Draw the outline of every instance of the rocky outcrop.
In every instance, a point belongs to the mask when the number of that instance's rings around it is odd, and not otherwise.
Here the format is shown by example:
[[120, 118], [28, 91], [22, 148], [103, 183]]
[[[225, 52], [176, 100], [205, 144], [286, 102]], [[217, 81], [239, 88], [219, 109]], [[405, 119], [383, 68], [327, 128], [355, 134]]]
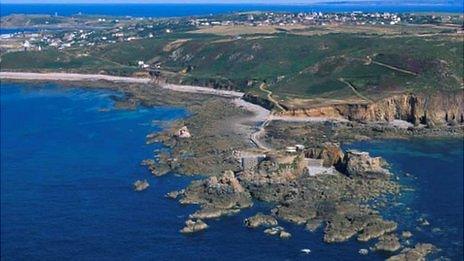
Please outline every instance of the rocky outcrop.
[[246, 93], [243, 97], [244, 100], [250, 102], [254, 104], [260, 105], [260, 106], [269, 110], [271, 110], [275, 108], [275, 104], [269, 100], [264, 98], [262, 98], [256, 95], [254, 95], [250, 93]]
[[376, 251], [383, 251], [394, 252], [401, 248], [401, 245], [397, 236], [393, 234], [389, 234], [391, 235], [385, 235], [379, 238], [379, 242], [376, 243], [374, 247]]
[[406, 248], [399, 254], [391, 257], [386, 260], [389, 261], [418, 261], [425, 260], [425, 257], [429, 254], [437, 250], [435, 246], [431, 244], [416, 244], [414, 248]]
[[170, 170], [167, 166], [158, 164], [152, 159], [146, 159], [141, 162], [142, 167], [143, 166], [147, 166], [148, 170], [155, 176], [162, 176], [167, 174]]
[[381, 219], [383, 218], [378, 217], [366, 223], [364, 229], [363, 227], [362, 233], [358, 236], [357, 240], [364, 242], [368, 241], [374, 238], [377, 238], [387, 233], [389, 233], [395, 231], [397, 227], [396, 223], [392, 221], [388, 221]]
[[149, 186], [149, 182], [148, 184], [147, 180], [138, 180], [134, 182], [133, 187], [135, 191], [142, 191], [148, 188]]
[[315, 231], [320, 227], [322, 226], [322, 221], [320, 220], [314, 219], [310, 219], [312, 220], [308, 220], [306, 224], [306, 230], [311, 231], [309, 232], [313, 232]]
[[407, 239], [411, 238], [413, 235], [410, 231], [403, 231], [401, 234], [402, 238]]
[[259, 213], [255, 215], [246, 219], [245, 220], [244, 222], [247, 227], [254, 228], [261, 226], [265, 226], [268, 227], [273, 226], [277, 226], [278, 224], [277, 220], [272, 216], [268, 215], [265, 215], [261, 213]]
[[191, 136], [191, 134], [187, 126], [184, 126], [182, 127], [178, 130], [175, 132], [174, 136], [180, 138], [190, 138]]
[[190, 216], [193, 218], [216, 218], [225, 215], [237, 213], [242, 208], [252, 207], [252, 202], [250, 193], [244, 189], [232, 171], [226, 171], [219, 177], [214, 176], [204, 180], [194, 181], [190, 184], [180, 196], [180, 202], [183, 204], [201, 204], [201, 209]]
[[372, 213], [362, 214], [363, 213], [357, 214], [351, 213], [347, 215], [336, 215], [327, 222], [325, 229], [324, 241], [328, 243], [339, 242], [345, 241], [358, 234], [357, 240], [365, 242], [391, 232], [395, 230], [397, 226], [395, 222], [383, 220], [380, 216]]
[[359, 249], [358, 253], [361, 255], [367, 255], [369, 252], [369, 250], [367, 249]]
[[203, 208], [188, 216], [191, 218], [210, 219], [214, 218], [218, 218], [222, 216], [230, 215], [238, 213], [241, 210], [237, 208], [226, 209], [218, 208], [214, 206], [208, 206]]
[[283, 204], [277, 208], [276, 213], [278, 217], [290, 222], [297, 224], [305, 224], [309, 220], [314, 219], [317, 215], [317, 211], [315, 207], [302, 201], [292, 202], [292, 204]]
[[369, 103], [349, 104], [336, 104], [327, 106], [308, 108], [290, 108], [282, 114], [290, 116], [307, 116], [318, 117], [345, 118], [351, 120], [363, 122], [390, 121], [397, 119], [407, 121], [414, 124], [426, 124], [430, 126], [445, 124], [449, 124], [464, 123], [464, 90], [428, 93], [402, 94], [396, 95]]
[[278, 236], [283, 239], [287, 239], [291, 237], [291, 234], [284, 229], [283, 227], [277, 226], [276, 227], [272, 227], [265, 230], [264, 229], [264, 233], [273, 236]]
[[166, 197], [172, 199], [176, 199], [180, 196], [184, 194], [185, 190], [183, 189], [181, 190], [168, 192], [165, 196]]
[[185, 222], [185, 227], [180, 230], [181, 233], [193, 233], [204, 230], [208, 228], [208, 225], [200, 219], [190, 219]]
[[341, 171], [352, 177], [375, 178], [387, 178], [390, 176], [390, 172], [386, 168], [386, 162], [382, 158], [378, 157], [370, 157], [369, 152], [362, 152], [354, 150], [350, 150], [344, 156], [342, 169]]
[[323, 161], [323, 166], [326, 167], [336, 166], [336, 165], [340, 164], [344, 156], [343, 152], [339, 146], [338, 144], [330, 143], [331, 142], [327, 142], [323, 144], [322, 145], [322, 146], [318, 148], [310, 148], [306, 151], [305, 155], [307, 158], [322, 159]]

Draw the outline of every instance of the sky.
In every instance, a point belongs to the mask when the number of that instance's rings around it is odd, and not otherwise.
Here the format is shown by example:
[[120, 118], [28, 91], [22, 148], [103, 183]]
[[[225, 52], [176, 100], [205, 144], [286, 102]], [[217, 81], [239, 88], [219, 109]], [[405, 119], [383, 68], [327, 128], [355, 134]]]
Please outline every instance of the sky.
[[442, 4], [455, 5], [460, 4], [462, 0], [386, 0], [388, 1], [382, 0], [43, 0], [39, 1], [35, 0], [0, 0], [0, 2], [4, 4], [9, 3], [57, 3], [61, 4], [66, 3], [132, 3], [250, 3], [273, 4], [311, 4], [323, 2], [368, 2], [383, 3], [420, 4]]
[[58, 3], [62, 4], [67, 3], [114, 3], [116, 2], [121, 3], [214, 3], [218, 4], [223, 3], [245, 3], [282, 4], [310, 4], [324, 2], [367, 2], [390, 3], [411, 3], [434, 4], [457, 4], [462, 0], [386, 0], [388, 1], [382, 0], [44, 0], [40, 1], [34, 0], [1, 0], [2, 3], [36, 3], [34, 4], [43, 3]]

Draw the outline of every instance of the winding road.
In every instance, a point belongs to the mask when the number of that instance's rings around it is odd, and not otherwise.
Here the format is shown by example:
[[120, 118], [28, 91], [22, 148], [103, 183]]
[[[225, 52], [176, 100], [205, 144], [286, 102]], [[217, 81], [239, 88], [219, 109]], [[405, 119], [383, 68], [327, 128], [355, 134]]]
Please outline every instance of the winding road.
[[282, 111], [286, 111], [285, 110], [279, 103], [279, 102], [272, 97], [273, 92], [265, 88], [266, 86], [266, 85], [263, 81], [259, 87], [260, 90], [266, 93], [267, 93], [267, 99], [271, 101], [274, 105]]

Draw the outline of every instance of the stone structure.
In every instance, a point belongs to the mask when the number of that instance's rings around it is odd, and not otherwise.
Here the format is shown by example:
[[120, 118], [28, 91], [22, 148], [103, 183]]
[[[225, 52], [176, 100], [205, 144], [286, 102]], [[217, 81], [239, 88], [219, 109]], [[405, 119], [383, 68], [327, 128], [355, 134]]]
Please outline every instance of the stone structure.
[[191, 135], [187, 127], [185, 126], [184, 126], [178, 130], [175, 134], [176, 137], [183, 138], [190, 138], [191, 136]]
[[333, 174], [335, 170], [334, 167], [324, 167], [323, 162], [324, 164], [324, 160], [322, 159], [305, 158], [306, 166], [306, 170], [308, 175], [313, 176], [320, 174]]
[[259, 164], [265, 159], [266, 159], [266, 155], [264, 154], [245, 154], [241, 155], [241, 166], [242, 170], [247, 171], [256, 171], [258, 167]]

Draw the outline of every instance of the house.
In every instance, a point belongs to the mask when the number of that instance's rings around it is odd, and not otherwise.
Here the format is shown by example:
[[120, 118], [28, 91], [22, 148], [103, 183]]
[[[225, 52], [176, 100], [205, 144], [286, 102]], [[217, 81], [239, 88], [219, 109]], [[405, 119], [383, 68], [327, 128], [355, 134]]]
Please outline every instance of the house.
[[290, 146], [286, 147], [286, 152], [289, 153], [295, 153], [297, 152], [297, 148], [294, 146]]
[[25, 40], [23, 44], [24, 51], [26, 51], [31, 48], [31, 45], [29, 41], [27, 40]]

